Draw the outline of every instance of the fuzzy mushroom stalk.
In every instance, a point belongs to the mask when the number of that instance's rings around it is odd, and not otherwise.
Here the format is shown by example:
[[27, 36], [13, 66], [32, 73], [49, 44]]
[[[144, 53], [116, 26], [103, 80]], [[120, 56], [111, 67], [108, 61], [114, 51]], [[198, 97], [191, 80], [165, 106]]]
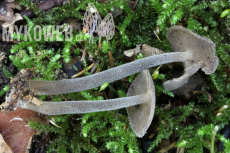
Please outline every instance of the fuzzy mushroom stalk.
[[28, 109], [47, 115], [51, 115], [72, 114], [77, 114], [94, 112], [107, 111], [114, 110], [122, 108], [124, 108], [139, 104], [144, 103], [149, 99], [149, 95], [141, 94], [143, 95], [134, 96], [126, 98], [120, 98], [108, 100], [88, 101], [70, 101], [52, 102], [48, 102], [42, 101], [42, 102], [41, 106], [36, 106], [36, 105], [32, 103], [28, 103], [28, 100], [19, 100], [18, 105], [19, 106], [24, 109]]
[[143, 70], [135, 79], [132, 83], [128, 91], [127, 96], [129, 97], [108, 100], [90, 101], [74, 101], [52, 102], [42, 102], [41, 106], [37, 106], [31, 103], [28, 103], [28, 100], [19, 100], [18, 105], [19, 106], [24, 109], [29, 109], [43, 114], [50, 115], [70, 114], [74, 114], [94, 112], [106, 111], [118, 109], [127, 107], [127, 110], [131, 126], [138, 137], [142, 137], [145, 133], [151, 123], [154, 113], [155, 107], [155, 90], [153, 81], [150, 74], [148, 70]]
[[135, 61], [110, 69], [105, 71], [81, 78], [60, 80], [58, 81], [43, 81], [33, 80], [29, 82], [29, 88], [35, 91], [35, 94], [40, 95], [53, 95], [81, 91], [93, 88], [100, 86], [105, 82], [109, 83], [120, 79], [136, 73], [148, 68], [158, 66], [164, 64], [176, 62], [182, 62], [184, 66], [185, 70], [184, 75], [179, 78], [173, 79], [165, 82], [164, 86], [166, 90], [172, 90], [176, 89], [181, 86], [188, 81], [189, 76], [193, 75], [195, 73], [201, 68], [206, 74], [210, 74], [214, 72], [218, 65], [218, 58], [215, 54], [215, 44], [209, 39], [205, 37], [202, 37], [195, 33], [181, 26], [173, 26], [168, 29], [167, 37], [172, 47], [175, 52], [167, 53], [148, 57]]

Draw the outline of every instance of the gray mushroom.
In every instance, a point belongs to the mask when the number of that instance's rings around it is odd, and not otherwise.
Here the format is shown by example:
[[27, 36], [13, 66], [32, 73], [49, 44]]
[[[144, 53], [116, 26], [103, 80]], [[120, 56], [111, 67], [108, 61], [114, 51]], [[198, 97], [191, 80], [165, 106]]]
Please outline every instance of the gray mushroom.
[[24, 109], [28, 109], [44, 114], [50, 115], [71, 114], [83, 113], [96, 112], [113, 110], [127, 107], [127, 110], [131, 126], [134, 131], [138, 137], [143, 137], [152, 121], [155, 109], [155, 90], [153, 81], [150, 74], [148, 70], [143, 70], [135, 79], [131, 85], [128, 91], [127, 95], [128, 97], [108, 100], [90, 101], [75, 101], [53, 102], [43, 102], [42, 106], [37, 106], [31, 103], [28, 103], [28, 100], [19, 100], [18, 105], [19, 106]]
[[206, 74], [210, 74], [214, 72], [216, 69], [218, 65], [218, 57], [215, 56], [215, 44], [209, 39], [205, 37], [202, 37], [195, 33], [181, 26], [174, 26], [170, 27], [167, 33], [167, 37], [174, 51], [179, 52], [181, 52], [181, 54], [184, 54], [184, 58], [183, 63], [185, 70], [184, 75], [178, 78], [167, 81], [164, 84], [165, 89], [168, 90], [172, 90], [176, 89], [181, 86], [188, 81], [188, 78], [195, 73], [201, 68]]
[[148, 68], [168, 63], [179, 62], [183, 62], [185, 69], [185, 73], [182, 77], [168, 81], [164, 82], [164, 87], [168, 90], [172, 90], [177, 88], [183, 85], [187, 81], [188, 77], [195, 73], [200, 67], [207, 74], [213, 73], [216, 69], [218, 65], [218, 58], [215, 54], [215, 44], [209, 39], [205, 37], [202, 37], [185, 28], [181, 26], [173, 26], [169, 28], [167, 36], [175, 52], [168, 53], [146, 57], [139, 60], [135, 61], [98, 73], [84, 77], [73, 79], [68, 79], [56, 81], [45, 81], [31, 80], [29, 83], [29, 88], [34, 91], [36, 95], [53, 95], [81, 91], [101, 86], [105, 82], [109, 83], [123, 78], [141, 71]]

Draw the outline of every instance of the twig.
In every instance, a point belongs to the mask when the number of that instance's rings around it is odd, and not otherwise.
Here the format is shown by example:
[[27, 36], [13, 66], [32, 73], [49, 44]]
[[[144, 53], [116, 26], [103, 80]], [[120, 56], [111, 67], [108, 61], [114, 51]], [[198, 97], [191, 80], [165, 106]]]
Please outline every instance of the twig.
[[136, 0], [132, 8], [133, 9], [135, 9], [137, 4], [139, 0]]
[[112, 69], [114, 66], [113, 57], [111, 51], [109, 51], [109, 56], [111, 67]]
[[[84, 70], [82, 70], [82, 71], [72, 76], [71, 79], [75, 78], [81, 75], [86, 71]], [[92, 63], [87, 69], [89, 70], [93, 67], [94, 63]]]
[[[94, 61], [94, 64], [91, 70], [91, 73], [92, 75], [95, 70], [97, 65], [98, 65], [99, 61], [97, 58], [95, 63]], [[95, 71], [95, 73], [96, 73], [96, 72]]]
[[160, 150], [158, 150], [158, 152], [163, 153], [175, 147], [177, 142], [175, 142], [177, 141], [173, 142], [169, 145], [165, 147]]
[[208, 99], [210, 103], [211, 101], [211, 95], [206, 91], [192, 91], [196, 93], [197, 92], [202, 92], [208, 95]]
[[86, 49], [85, 49], [80, 60], [81, 61], [83, 61], [85, 57], [86, 53]]
[[94, 146], [87, 141], [85, 142], [94, 148], [100, 153], [102, 152], [99, 150]]

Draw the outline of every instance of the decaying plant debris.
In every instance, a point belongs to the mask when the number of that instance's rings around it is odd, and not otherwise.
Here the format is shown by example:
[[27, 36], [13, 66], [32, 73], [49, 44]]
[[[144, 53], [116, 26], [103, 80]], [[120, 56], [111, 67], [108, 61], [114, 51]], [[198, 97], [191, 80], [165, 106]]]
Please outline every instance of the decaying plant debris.
[[4, 106], [6, 111], [12, 111], [14, 110], [19, 99], [22, 98], [23, 92], [27, 90], [25, 89], [28, 88], [28, 84], [27, 80], [33, 77], [33, 72], [32, 70], [28, 68], [29, 69], [22, 69], [15, 77], [11, 79], [9, 89], [7, 93], [6, 94], [6, 99], [5, 106]]

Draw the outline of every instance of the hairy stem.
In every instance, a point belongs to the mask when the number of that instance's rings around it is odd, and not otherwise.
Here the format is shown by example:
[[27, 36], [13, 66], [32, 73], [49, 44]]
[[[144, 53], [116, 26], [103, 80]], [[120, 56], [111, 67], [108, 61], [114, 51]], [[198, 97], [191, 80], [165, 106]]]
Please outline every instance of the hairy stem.
[[101, 86], [104, 82], [108, 82], [109, 83], [118, 80], [136, 73], [148, 68], [161, 65], [163, 64], [175, 62], [182, 62], [186, 60], [185, 58], [186, 52], [171, 52], [173, 53], [169, 53], [158, 55], [148, 57], [132, 62], [113, 68], [109, 69], [105, 71], [84, 77], [73, 79], [67, 79], [56, 81], [44, 81], [34, 80], [30, 81], [30, 89], [35, 91], [35, 94], [40, 95], [54, 95], [58, 94], [76, 92], [85, 90], [90, 89]]
[[140, 94], [142, 95], [133, 96], [108, 100], [90, 101], [73, 101], [53, 102], [43, 102], [42, 106], [37, 106], [31, 103], [30, 102], [29, 104], [27, 100], [19, 100], [18, 104], [21, 108], [26, 109], [32, 110], [43, 114], [50, 115], [72, 114], [76, 114], [94, 112], [106, 111], [119, 109], [136, 105], [143, 103], [147, 103], [150, 99], [150, 95], [148, 94]]

